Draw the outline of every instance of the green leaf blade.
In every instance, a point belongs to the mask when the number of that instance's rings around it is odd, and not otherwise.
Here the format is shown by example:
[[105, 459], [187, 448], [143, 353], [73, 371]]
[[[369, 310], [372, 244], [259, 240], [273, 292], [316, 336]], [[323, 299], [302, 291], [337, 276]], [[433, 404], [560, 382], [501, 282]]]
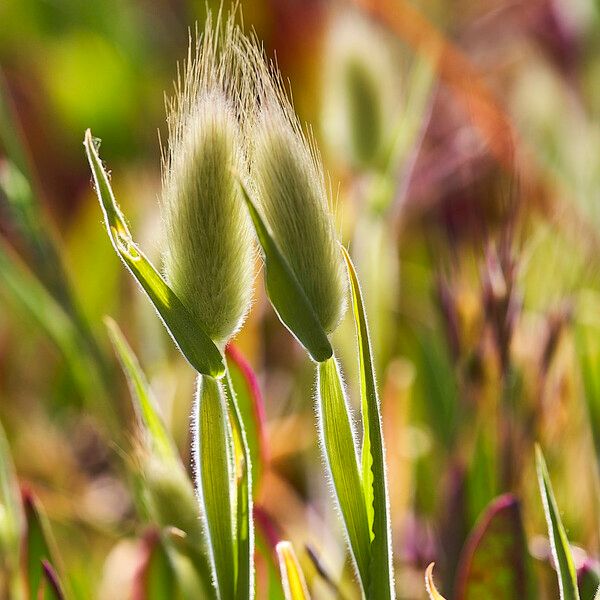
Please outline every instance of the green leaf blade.
[[43, 600], [65, 600], [65, 595], [59, 578], [54, 568], [48, 560], [42, 560], [42, 566], [44, 578], [41, 584], [40, 588], [43, 594], [38, 593], [38, 598], [43, 598]]
[[[368, 434], [363, 440], [362, 453], [371, 455], [372, 480], [368, 474], [363, 474], [364, 495], [366, 504], [373, 505], [370, 574], [370, 588], [367, 592], [367, 598], [394, 598], [394, 591], [392, 559], [391, 530], [387, 484], [387, 476], [380, 404], [376, 384], [367, 320], [360, 285], [354, 266], [346, 249], [341, 247], [346, 262], [352, 291], [353, 309], [359, 352], [359, 368], [361, 384], [361, 402], [363, 409], [363, 427], [368, 430]], [[370, 462], [365, 458], [362, 466], [367, 466]]]
[[600, 592], [600, 573], [597, 564], [592, 560], [586, 558], [581, 566], [578, 568], [577, 573], [578, 587], [581, 600], [595, 600]]
[[235, 596], [235, 585], [237, 573], [236, 544], [234, 538], [234, 509], [233, 492], [231, 483], [234, 477], [233, 468], [233, 444], [231, 432], [229, 428], [229, 419], [224, 391], [220, 383], [211, 377], [199, 377], [197, 406], [195, 410], [195, 458], [198, 488], [209, 546], [210, 558], [220, 600], [233, 600]]
[[252, 514], [253, 507], [252, 496], [252, 462], [245, 428], [229, 372], [223, 380], [228, 403], [233, 436], [234, 462], [236, 477], [236, 502], [237, 506], [236, 525], [237, 565], [236, 596], [238, 600], [246, 600], [253, 597], [254, 589], [254, 526]]
[[142, 540], [144, 556], [142, 563], [134, 578], [132, 600], [158, 600], [162, 598], [172, 598], [180, 597], [176, 594], [177, 586], [176, 576], [167, 549], [158, 531], [149, 531]]
[[105, 323], [109, 336], [127, 379], [134, 402], [135, 412], [153, 450], [160, 458], [168, 462], [178, 462], [178, 455], [173, 441], [166, 428], [157, 408], [157, 404], [154, 398], [148, 382], [139, 364], [138, 360], [115, 321], [107, 317]]
[[23, 504], [26, 526], [23, 543], [23, 565], [26, 587], [30, 600], [37, 600], [40, 587], [44, 578], [43, 561], [47, 561], [52, 564], [56, 564], [55, 559], [54, 543], [50, 536], [49, 526], [44, 515], [30, 491], [23, 490]]
[[310, 600], [310, 597], [304, 576], [293, 547], [289, 541], [280, 541], [275, 548], [278, 556], [282, 581], [286, 600]]
[[321, 442], [327, 461], [328, 470], [344, 525], [363, 591], [366, 593], [369, 588], [370, 534], [367, 510], [363, 495], [354, 437], [349, 410], [336, 360], [332, 358], [318, 365], [318, 411]]
[[221, 353], [196, 320], [134, 242], [122, 212], [116, 201], [106, 172], [89, 129], [85, 136], [84, 145], [92, 172], [99, 201], [104, 215], [105, 223], [112, 245], [126, 267], [138, 282], [152, 303], [175, 344], [187, 360], [198, 372], [217, 378], [222, 377], [225, 372], [224, 360]]
[[333, 355], [333, 351], [326, 333], [320, 323], [315, 312], [299, 282], [281, 252], [244, 186], [240, 184], [263, 253], [265, 265], [265, 278], [268, 295], [271, 302], [281, 321], [292, 334], [308, 352], [316, 362], [325, 361]]
[[475, 600], [488, 595], [498, 600], [510, 600], [517, 598], [524, 600], [534, 600], [538, 597], [534, 588], [528, 551], [521, 515], [520, 505], [514, 496], [507, 494], [492, 501], [484, 512], [468, 539], [463, 552], [457, 577], [456, 596], [464, 600]]
[[561, 600], [580, 600], [574, 563], [571, 551], [565, 530], [561, 520], [544, 458], [540, 447], [536, 445], [536, 464], [539, 486], [545, 513], [552, 553], [556, 566]]

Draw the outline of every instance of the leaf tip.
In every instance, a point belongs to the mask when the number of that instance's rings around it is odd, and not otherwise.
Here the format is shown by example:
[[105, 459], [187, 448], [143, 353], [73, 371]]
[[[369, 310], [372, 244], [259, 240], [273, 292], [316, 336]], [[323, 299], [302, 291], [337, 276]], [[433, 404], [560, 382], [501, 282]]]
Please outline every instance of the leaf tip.
[[425, 572], [425, 581], [426, 589], [431, 600], [445, 600], [438, 591], [433, 580], [433, 569], [435, 565], [435, 562], [431, 562], [427, 568]]

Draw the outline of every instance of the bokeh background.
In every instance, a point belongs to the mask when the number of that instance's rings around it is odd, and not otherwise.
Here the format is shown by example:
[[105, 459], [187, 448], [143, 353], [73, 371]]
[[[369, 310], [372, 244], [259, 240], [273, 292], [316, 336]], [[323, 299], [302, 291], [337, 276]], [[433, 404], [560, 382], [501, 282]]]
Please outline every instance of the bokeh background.
[[[423, 568], [434, 559], [441, 589], [451, 598], [462, 546], [485, 506], [500, 493], [511, 492], [520, 498], [529, 545], [540, 580], [540, 597], [557, 598], [534, 469], [533, 442], [542, 443], [578, 565], [595, 563], [599, 549], [600, 340], [600, 5], [592, 0], [339, 0], [248, 0], [241, 3], [246, 29], [254, 29], [289, 84], [300, 119], [313, 129], [327, 170], [341, 238], [350, 247], [365, 289], [383, 401], [399, 598], [424, 598]], [[185, 460], [189, 464], [189, 415], [195, 379], [190, 368], [175, 351], [150, 306], [120, 265], [105, 233], [82, 144], [85, 129], [102, 139], [102, 155], [111, 170], [114, 189], [142, 248], [159, 264], [161, 249], [159, 138], [166, 139], [164, 97], [172, 92], [177, 65], [186, 55], [190, 30], [207, 19], [205, 2], [178, 0], [5, 0], [0, 3], [0, 413], [20, 480], [41, 499], [53, 527], [75, 598], [127, 598], [145, 526], [137, 513], [122, 465], [129, 460], [134, 427], [128, 392], [111, 350], [103, 320], [108, 314], [120, 324], [148, 375]], [[350, 567], [322, 467], [314, 421], [312, 367], [266, 303], [259, 276], [253, 312], [235, 341], [258, 375], [264, 399], [264, 461], [257, 503], [272, 532], [293, 540], [316, 598], [355, 597]], [[352, 320], [347, 318], [336, 336], [350, 390], [358, 389]], [[349, 60], [366, 79], [365, 96], [348, 100], [354, 88], [343, 76]]]

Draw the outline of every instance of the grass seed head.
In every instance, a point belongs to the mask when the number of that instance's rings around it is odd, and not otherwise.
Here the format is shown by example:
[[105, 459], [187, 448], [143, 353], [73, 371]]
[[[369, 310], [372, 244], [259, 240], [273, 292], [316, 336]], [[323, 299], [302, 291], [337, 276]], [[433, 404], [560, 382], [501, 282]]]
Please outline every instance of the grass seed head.
[[389, 142], [389, 125], [394, 122], [395, 105], [399, 92], [397, 72], [399, 67], [395, 64], [392, 50], [384, 34], [362, 16], [352, 12], [341, 14], [335, 12], [332, 16], [332, 22], [326, 44], [323, 74], [323, 87], [324, 91], [322, 128], [326, 138], [333, 150], [354, 166], [361, 168], [377, 167], [383, 162], [386, 146]]
[[182, 530], [196, 542], [202, 539], [202, 534], [199, 507], [192, 484], [182, 466], [178, 465], [166, 464], [148, 455], [143, 462], [144, 484], [144, 496], [151, 518], [162, 527], [175, 527]]
[[280, 76], [274, 67], [269, 67], [262, 52], [255, 43], [247, 42], [245, 50], [253, 70], [254, 94], [258, 101], [249, 125], [248, 137], [253, 143], [251, 172], [259, 207], [277, 243], [309, 300], [324, 330], [329, 333], [335, 329], [343, 314], [345, 307], [346, 281], [320, 158], [311, 135], [304, 134], [283, 87]]
[[253, 272], [253, 252], [251, 227], [236, 178], [247, 173], [246, 161], [240, 122], [244, 107], [244, 83], [234, 51], [235, 39], [240, 33], [231, 16], [224, 24], [219, 17], [213, 29], [209, 15], [205, 31], [193, 51], [192, 46], [182, 75], [179, 79], [174, 97], [168, 105], [169, 144], [164, 159], [162, 202], [166, 228], [167, 248], [164, 255], [165, 273], [172, 288], [214, 341], [223, 344], [240, 328], [251, 303]]

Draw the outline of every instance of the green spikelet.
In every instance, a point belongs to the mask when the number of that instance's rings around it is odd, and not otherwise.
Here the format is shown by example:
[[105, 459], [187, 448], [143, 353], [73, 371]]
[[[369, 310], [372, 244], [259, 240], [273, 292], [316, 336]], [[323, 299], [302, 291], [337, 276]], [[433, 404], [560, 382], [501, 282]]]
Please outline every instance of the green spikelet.
[[386, 131], [386, 123], [393, 122], [399, 91], [398, 65], [394, 64], [393, 54], [384, 34], [358, 14], [350, 13], [339, 14], [334, 11], [326, 45], [323, 78], [323, 87], [325, 94], [323, 101], [323, 130], [326, 140], [334, 151], [355, 167], [364, 168], [378, 168], [384, 159], [390, 131]]
[[204, 34], [196, 46], [195, 56], [191, 48], [183, 77], [179, 78], [175, 96], [169, 104], [169, 144], [164, 160], [162, 204], [166, 229], [167, 247], [164, 255], [165, 273], [170, 284], [181, 300], [198, 319], [208, 334], [215, 342], [223, 344], [240, 328], [250, 306], [252, 291], [253, 265], [252, 237], [248, 217], [235, 175], [247, 173], [239, 123], [240, 113], [243, 109], [243, 81], [237, 71], [233, 52], [234, 38], [240, 34], [231, 17], [224, 26], [219, 18], [215, 29], [211, 29], [209, 16]]
[[346, 284], [321, 161], [311, 136], [304, 134], [283, 88], [278, 71], [268, 68], [263, 54], [251, 41], [245, 49], [253, 68], [255, 94], [259, 101], [250, 125], [248, 136], [253, 142], [253, 158], [251, 169], [258, 205], [273, 234], [275, 240], [311, 304], [324, 330], [329, 334], [335, 329], [344, 312]]
[[192, 484], [184, 470], [179, 464], [168, 464], [150, 456], [145, 456], [142, 464], [144, 479], [144, 494], [152, 520], [162, 527], [174, 526], [183, 531], [192, 538], [195, 544], [202, 539], [202, 533], [197, 501]]

